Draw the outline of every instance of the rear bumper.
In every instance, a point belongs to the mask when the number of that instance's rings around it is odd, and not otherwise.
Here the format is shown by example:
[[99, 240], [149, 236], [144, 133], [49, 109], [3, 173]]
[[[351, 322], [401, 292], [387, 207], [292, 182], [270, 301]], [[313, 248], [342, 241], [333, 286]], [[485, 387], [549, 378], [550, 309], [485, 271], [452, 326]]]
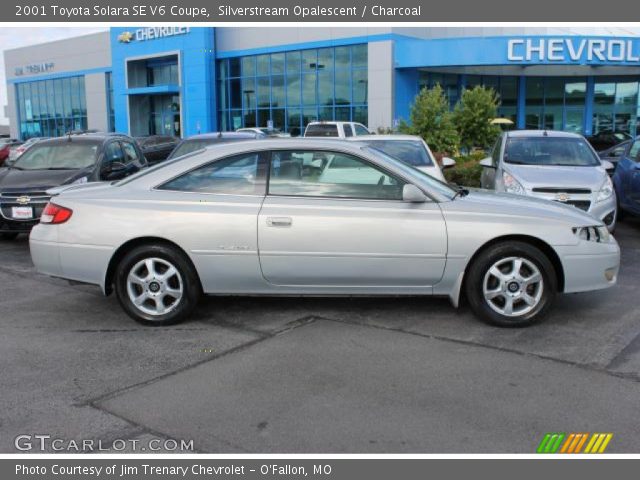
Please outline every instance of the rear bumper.
[[30, 241], [30, 249], [32, 260], [38, 272], [47, 275], [90, 284], [98, 285], [104, 290], [104, 285], [107, 268], [114, 250], [112, 247], [95, 245], [85, 245], [64, 243], [58, 242], [58, 231], [55, 225], [38, 225], [31, 230]]
[[555, 247], [563, 266], [565, 281], [564, 293], [570, 293], [583, 292], [604, 289], [616, 285], [620, 263], [620, 248], [613, 238], [610, 243], [603, 244], [583, 241], [580, 247]]

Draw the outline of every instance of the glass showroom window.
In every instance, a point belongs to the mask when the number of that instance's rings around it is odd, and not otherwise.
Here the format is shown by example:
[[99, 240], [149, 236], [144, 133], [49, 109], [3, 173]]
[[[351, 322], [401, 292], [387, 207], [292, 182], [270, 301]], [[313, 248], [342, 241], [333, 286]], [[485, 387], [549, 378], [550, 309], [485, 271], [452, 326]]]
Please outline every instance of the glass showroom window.
[[499, 95], [500, 105], [498, 108], [498, 117], [507, 118], [511, 120], [515, 123], [517, 120], [517, 106], [518, 82], [517, 77], [509, 76], [499, 77], [501, 76], [475, 75], [466, 75], [464, 81], [464, 88], [470, 89], [476, 86], [483, 86], [487, 88], [492, 88]]
[[616, 79], [596, 79], [594, 87], [593, 134], [603, 131], [622, 131], [635, 136], [637, 132], [638, 117], [640, 117], [640, 106], [638, 92], [639, 81]]
[[584, 116], [586, 100], [586, 80], [581, 78], [543, 77], [526, 77], [525, 121], [527, 129], [547, 129], [562, 130], [580, 133], [584, 131], [585, 120]]
[[20, 83], [16, 85], [20, 132], [20, 138], [25, 139], [33, 137], [51, 137], [60, 136], [72, 130], [87, 130], [87, 122], [85, 84], [83, 76]]
[[106, 72], [105, 76], [107, 95], [107, 104], [108, 124], [108, 128], [109, 132], [115, 132], [115, 123], [114, 100], [114, 94], [112, 78], [112, 72]]
[[301, 134], [308, 123], [317, 120], [342, 120], [368, 123], [368, 71], [367, 44], [360, 45], [333, 47], [257, 55], [222, 60], [218, 62], [219, 125], [221, 130], [235, 130], [242, 127], [266, 127], [269, 121], [273, 122], [273, 126], [297, 136]]

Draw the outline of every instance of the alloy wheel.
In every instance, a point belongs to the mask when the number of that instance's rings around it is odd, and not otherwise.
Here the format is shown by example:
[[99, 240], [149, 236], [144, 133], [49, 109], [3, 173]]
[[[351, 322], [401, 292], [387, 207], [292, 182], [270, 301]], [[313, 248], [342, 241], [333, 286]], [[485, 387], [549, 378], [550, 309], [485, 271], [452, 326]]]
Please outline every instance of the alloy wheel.
[[150, 316], [162, 316], [172, 311], [179, 305], [184, 293], [184, 286], [181, 274], [176, 267], [166, 260], [159, 258], [147, 258], [136, 263], [129, 272], [126, 283], [128, 296], [135, 308]]
[[484, 277], [483, 286], [483, 296], [488, 305], [496, 312], [507, 317], [518, 317], [527, 314], [536, 308], [541, 300], [544, 288], [544, 280], [539, 268], [531, 261], [522, 257], [508, 257], [497, 261], [489, 268]]

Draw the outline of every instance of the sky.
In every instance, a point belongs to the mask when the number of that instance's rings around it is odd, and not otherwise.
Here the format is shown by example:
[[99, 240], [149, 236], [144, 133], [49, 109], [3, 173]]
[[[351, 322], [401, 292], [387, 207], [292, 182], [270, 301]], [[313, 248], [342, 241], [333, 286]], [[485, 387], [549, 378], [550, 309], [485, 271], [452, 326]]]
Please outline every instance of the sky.
[[3, 115], [5, 114], [4, 107], [7, 103], [6, 81], [3, 51], [24, 46], [32, 45], [86, 34], [101, 31], [107, 30], [107, 27], [47, 27], [41, 28], [25, 27], [21, 28], [13, 27], [0, 27], [0, 70], [0, 124], [7, 125], [9, 120]]

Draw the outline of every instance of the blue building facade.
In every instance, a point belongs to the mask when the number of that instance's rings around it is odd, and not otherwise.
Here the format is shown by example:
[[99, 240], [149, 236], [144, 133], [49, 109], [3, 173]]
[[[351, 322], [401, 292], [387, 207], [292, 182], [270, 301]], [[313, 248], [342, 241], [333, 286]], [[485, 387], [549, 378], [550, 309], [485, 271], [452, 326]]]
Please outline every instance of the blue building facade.
[[[409, 116], [411, 105], [419, 90], [441, 84], [452, 108], [465, 88], [482, 85], [495, 89], [500, 99], [499, 115], [513, 120], [516, 128], [541, 128], [574, 131], [589, 135], [607, 129], [639, 134], [640, 37], [627, 34], [619, 36], [565, 33], [547, 31], [533, 35], [531, 29], [493, 35], [485, 29], [468, 29], [458, 35], [456, 29], [420, 28], [363, 28], [143, 27], [116, 27], [105, 35], [81, 37], [88, 42], [104, 42], [105, 55], [100, 60], [81, 54], [71, 61], [63, 54], [66, 48], [28, 47], [5, 54], [9, 94], [8, 108], [12, 131], [18, 137], [53, 136], [80, 129], [116, 130], [136, 136], [155, 134], [185, 136], [212, 131], [271, 125], [298, 136], [310, 120], [351, 120], [366, 124], [372, 129], [391, 127]], [[79, 43], [67, 40], [71, 52]]]

